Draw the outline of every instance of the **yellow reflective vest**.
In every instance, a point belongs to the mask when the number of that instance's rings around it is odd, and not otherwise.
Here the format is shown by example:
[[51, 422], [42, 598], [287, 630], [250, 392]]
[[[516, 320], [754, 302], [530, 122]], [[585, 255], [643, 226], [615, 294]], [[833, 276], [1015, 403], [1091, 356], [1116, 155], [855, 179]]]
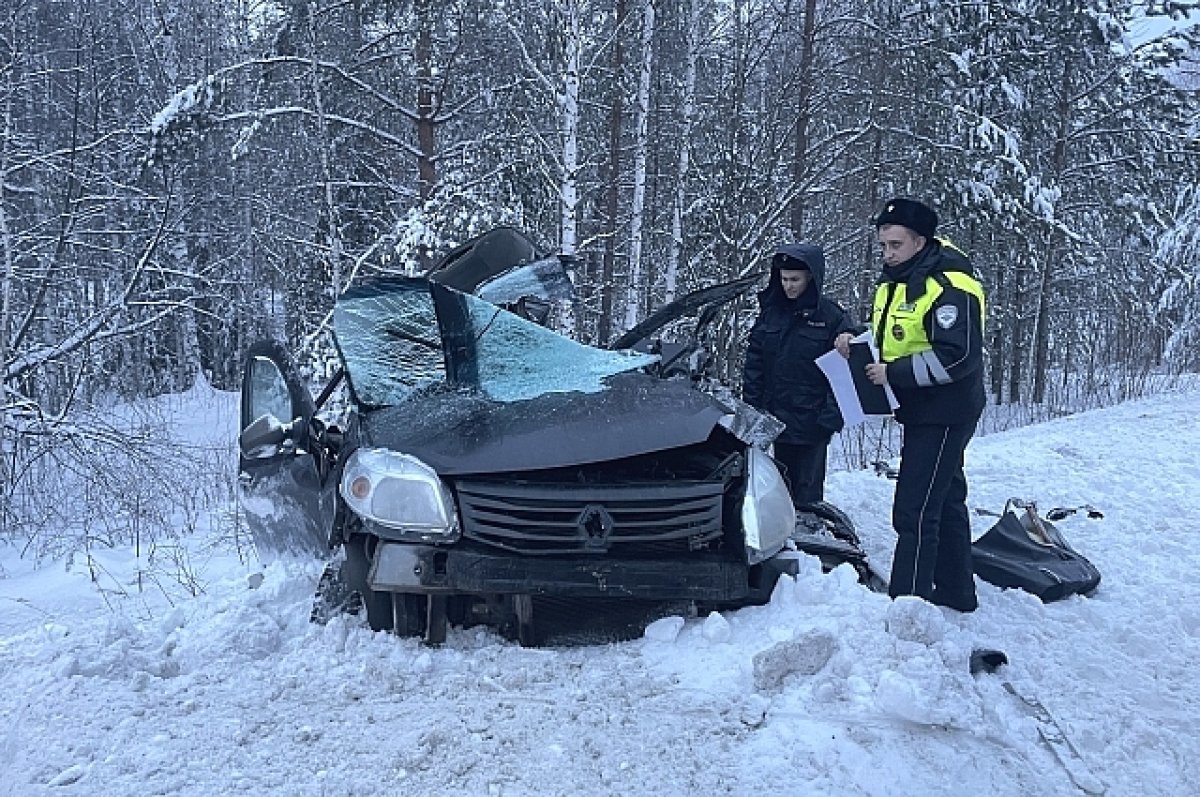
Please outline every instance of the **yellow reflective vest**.
[[891, 362], [901, 357], [931, 350], [924, 321], [930, 310], [948, 284], [976, 297], [980, 310], [980, 329], [982, 330], [985, 311], [984, 292], [979, 282], [968, 274], [956, 271], [931, 273], [926, 279], [925, 293], [913, 302], [907, 302], [905, 283], [885, 283], [878, 286], [874, 299], [872, 317], [872, 327], [884, 363]]

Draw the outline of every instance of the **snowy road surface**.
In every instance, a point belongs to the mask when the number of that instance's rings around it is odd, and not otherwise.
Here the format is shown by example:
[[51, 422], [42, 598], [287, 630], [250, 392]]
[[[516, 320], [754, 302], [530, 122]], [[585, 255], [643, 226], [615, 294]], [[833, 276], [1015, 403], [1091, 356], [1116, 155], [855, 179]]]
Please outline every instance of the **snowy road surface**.
[[[1200, 424], [1194, 419], [1200, 393], [1163, 396], [977, 439], [967, 452], [972, 506], [998, 511], [1009, 497], [1035, 498], [1043, 509], [1091, 503], [1105, 513], [1103, 520], [1074, 515], [1057, 524], [1072, 544], [1096, 563], [1105, 578], [1097, 595], [1045, 605], [1028, 595], [980, 584], [980, 611], [961, 618], [914, 600], [890, 601], [859, 586], [848, 568], [823, 575], [814, 560], [780, 586], [770, 605], [720, 615], [660, 620], [632, 643], [526, 650], [482, 630], [454, 630], [439, 649], [369, 631], [354, 617], [318, 627], [306, 622], [318, 565], [280, 562], [262, 570], [195, 539], [192, 560], [206, 590], [195, 599], [151, 586], [136, 591], [135, 571], [146, 564], [125, 551], [105, 551], [98, 593], [83, 561], [32, 568], [11, 549], [0, 549], [0, 796], [287, 795], [321, 797], [392, 795], [904, 795], [1064, 795], [1076, 793], [1064, 770], [1038, 741], [1036, 727], [994, 676], [970, 676], [966, 659], [976, 645], [999, 646], [1011, 656], [1007, 677], [1046, 702], [1112, 797], [1199, 794], [1196, 665], [1200, 658]], [[892, 483], [865, 472], [831, 474], [827, 495], [854, 519], [874, 561], [886, 572], [892, 541], [888, 518]], [[216, 393], [197, 412], [231, 411], [231, 401]], [[976, 535], [992, 521], [976, 516]]]

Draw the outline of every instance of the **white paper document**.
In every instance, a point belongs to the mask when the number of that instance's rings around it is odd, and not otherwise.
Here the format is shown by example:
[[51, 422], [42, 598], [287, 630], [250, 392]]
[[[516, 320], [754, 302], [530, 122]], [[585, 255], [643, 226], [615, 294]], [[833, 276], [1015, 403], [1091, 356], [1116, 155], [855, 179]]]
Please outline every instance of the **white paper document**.
[[[882, 389], [867, 380], [864, 369], [867, 362], [879, 362], [879, 354], [870, 332], [866, 331], [851, 340], [851, 359], [847, 359], [835, 350], [829, 352], [816, 359], [816, 363], [826, 376], [830, 384], [847, 428], [861, 423], [869, 417], [887, 417], [899, 405], [890, 386], [884, 385]], [[862, 372], [854, 373], [851, 364]]]

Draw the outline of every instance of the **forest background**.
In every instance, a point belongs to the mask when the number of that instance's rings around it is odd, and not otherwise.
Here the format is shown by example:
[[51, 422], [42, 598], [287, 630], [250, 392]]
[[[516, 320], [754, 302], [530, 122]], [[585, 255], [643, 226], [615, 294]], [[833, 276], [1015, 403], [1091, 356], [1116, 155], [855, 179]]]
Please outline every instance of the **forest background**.
[[[774, 244], [804, 238], [824, 245], [830, 262], [825, 291], [864, 319], [879, 266], [869, 219], [890, 195], [916, 195], [939, 209], [945, 234], [970, 255], [989, 294], [987, 382], [993, 407], [1030, 420], [1137, 396], [1200, 364], [1200, 66], [1189, 60], [1200, 31], [1200, 1], [1130, 2], [1123, 0], [524, 0], [8, 0], [0, 17], [0, 538], [38, 556], [180, 528], [229, 496], [206, 494], [212, 473], [232, 470], [228, 453], [173, 451], [156, 419], [112, 411], [137, 399], [185, 390], [202, 378], [219, 389], [237, 390], [243, 351], [263, 336], [285, 340], [318, 380], [329, 366], [328, 316], [338, 293], [372, 274], [418, 274], [446, 251], [494, 225], [513, 224], [568, 261], [580, 299], [574, 321], [581, 339], [603, 345], [656, 306], [695, 288], [760, 271]], [[734, 384], [752, 300], [722, 318], [715, 345]], [[211, 489], [232, 491], [232, 476]]]

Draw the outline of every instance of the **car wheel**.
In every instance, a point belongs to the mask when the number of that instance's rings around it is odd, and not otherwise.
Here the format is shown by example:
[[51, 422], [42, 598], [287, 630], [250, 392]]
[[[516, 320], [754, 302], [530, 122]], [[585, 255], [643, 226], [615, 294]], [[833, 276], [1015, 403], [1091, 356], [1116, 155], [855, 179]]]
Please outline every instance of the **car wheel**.
[[391, 593], [376, 591], [368, 585], [367, 579], [374, 547], [370, 539], [362, 535], [354, 535], [345, 545], [345, 560], [343, 564], [343, 579], [348, 588], [360, 596], [362, 606], [365, 611], [368, 624], [375, 631], [393, 629], [394, 618]]
[[324, 625], [336, 616], [343, 613], [356, 614], [360, 611], [360, 600], [358, 594], [351, 591], [345, 582], [343, 568], [340, 563], [331, 562], [326, 565], [319, 580], [310, 614], [310, 622]]

